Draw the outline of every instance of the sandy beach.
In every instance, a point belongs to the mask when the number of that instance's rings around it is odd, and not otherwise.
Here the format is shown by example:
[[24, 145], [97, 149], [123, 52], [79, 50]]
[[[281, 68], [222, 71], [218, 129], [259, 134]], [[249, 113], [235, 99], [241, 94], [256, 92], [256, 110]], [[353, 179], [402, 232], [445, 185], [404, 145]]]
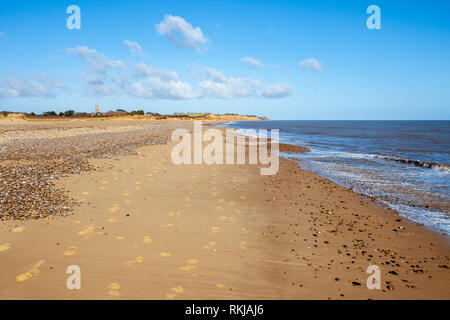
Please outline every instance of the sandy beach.
[[[179, 126], [192, 130], [192, 121], [56, 121], [0, 123], [0, 211], [0, 299], [450, 299], [450, 248], [448, 239], [401, 217], [372, 200], [298, 167], [297, 163], [281, 158], [279, 172], [272, 176], [261, 176], [258, 165], [174, 165], [170, 156], [174, 143], [170, 141], [170, 133]], [[80, 266], [81, 274], [81, 290], [70, 290], [66, 288], [67, 268], [72, 265]], [[380, 266], [381, 289], [369, 290], [366, 285], [369, 265]]]

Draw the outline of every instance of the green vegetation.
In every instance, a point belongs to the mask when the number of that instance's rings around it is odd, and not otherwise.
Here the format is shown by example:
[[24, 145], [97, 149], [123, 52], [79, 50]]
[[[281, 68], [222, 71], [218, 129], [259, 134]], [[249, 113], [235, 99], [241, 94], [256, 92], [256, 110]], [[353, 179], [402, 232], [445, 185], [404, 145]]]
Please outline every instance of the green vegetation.
[[206, 115], [207, 113], [190, 112], [174, 112], [173, 115], [178, 116], [184, 116], [196, 118], [194, 117], [201, 117]]
[[144, 111], [142, 110], [135, 110], [137, 111], [132, 111], [127, 114], [131, 115], [145, 115]]
[[[80, 118], [95, 117], [107, 117], [134, 116], [150, 116], [155, 117], [158, 119], [171, 119], [169, 118], [180, 119], [209, 119], [208, 116], [214, 114], [202, 112], [175, 112], [171, 115], [165, 114], [161, 114], [154, 112], [145, 112], [143, 109], [133, 110], [129, 112], [120, 108], [115, 111], [89, 113], [83, 112], [76, 112], [70, 109], [63, 112], [56, 113], [55, 111], [46, 111], [41, 114], [35, 114], [34, 112], [28, 113], [22, 113], [29, 117], [76, 117]], [[5, 116], [5, 117], [14, 112], [4, 111], [0, 111], [0, 116]], [[238, 114], [232, 113], [225, 113], [221, 115], [238, 116]], [[257, 117], [254, 115], [248, 115], [248, 117]]]

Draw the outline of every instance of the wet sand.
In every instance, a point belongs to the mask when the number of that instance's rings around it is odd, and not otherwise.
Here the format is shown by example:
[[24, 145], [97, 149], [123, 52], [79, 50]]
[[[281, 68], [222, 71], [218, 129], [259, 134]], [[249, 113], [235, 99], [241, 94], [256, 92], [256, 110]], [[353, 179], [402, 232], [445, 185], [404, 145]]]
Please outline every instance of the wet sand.
[[[312, 173], [302, 170], [294, 163], [281, 158], [279, 174], [272, 176], [261, 176], [258, 165], [173, 165], [170, 155], [174, 143], [138, 147], [136, 154], [116, 155], [102, 159], [88, 158], [89, 163], [94, 169], [60, 177], [55, 183], [56, 190], [65, 190], [77, 203], [67, 216], [49, 216], [38, 219], [19, 220], [11, 219], [0, 222], [0, 299], [403, 299], [450, 299], [449, 240], [404, 219], [359, 195]], [[366, 286], [367, 268], [372, 263], [381, 268], [381, 290], [369, 290]], [[81, 270], [81, 290], [67, 290], [66, 284], [68, 265], [78, 265]]]

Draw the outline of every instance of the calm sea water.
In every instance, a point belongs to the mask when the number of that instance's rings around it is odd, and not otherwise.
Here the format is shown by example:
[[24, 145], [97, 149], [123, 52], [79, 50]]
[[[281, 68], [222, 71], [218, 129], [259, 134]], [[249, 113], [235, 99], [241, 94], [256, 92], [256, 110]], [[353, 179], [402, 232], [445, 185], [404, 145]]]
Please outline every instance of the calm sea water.
[[245, 134], [245, 129], [280, 129], [280, 142], [294, 144], [307, 147], [312, 151], [299, 155], [285, 155], [299, 160], [299, 165], [306, 170], [312, 171], [339, 184], [349, 187], [358, 192], [376, 197], [381, 201], [400, 212], [402, 216], [425, 225], [439, 232], [450, 233], [450, 171], [448, 165], [450, 161], [450, 121], [244, 121], [225, 124], [225, 126], [238, 129]]

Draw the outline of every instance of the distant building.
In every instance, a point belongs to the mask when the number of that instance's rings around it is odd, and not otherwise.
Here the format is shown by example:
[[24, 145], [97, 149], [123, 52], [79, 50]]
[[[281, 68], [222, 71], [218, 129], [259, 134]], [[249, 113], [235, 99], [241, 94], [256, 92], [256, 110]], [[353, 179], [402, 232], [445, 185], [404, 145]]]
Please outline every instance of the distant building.
[[98, 113], [96, 114], [100, 113], [99, 108], [99, 107], [97, 104], [95, 107], [95, 113]]

